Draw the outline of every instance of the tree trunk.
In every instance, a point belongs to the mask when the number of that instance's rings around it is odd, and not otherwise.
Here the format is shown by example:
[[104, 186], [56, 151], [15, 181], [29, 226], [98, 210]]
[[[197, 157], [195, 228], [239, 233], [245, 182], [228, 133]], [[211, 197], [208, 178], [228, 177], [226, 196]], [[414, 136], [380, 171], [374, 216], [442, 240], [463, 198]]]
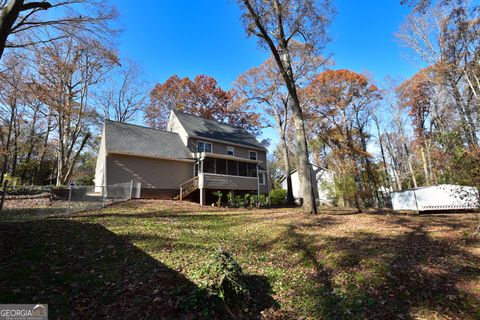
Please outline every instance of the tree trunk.
[[293, 69], [289, 53], [288, 41], [285, 37], [281, 6], [278, 0], [274, 2], [277, 18], [276, 24], [277, 32], [274, 36], [279, 41], [276, 45], [272, 39], [272, 34], [267, 31], [262, 23], [261, 19], [248, 0], [243, 0], [245, 6], [252, 16], [254, 23], [261, 34], [261, 36], [270, 49], [284, 81], [292, 101], [291, 106], [294, 121], [296, 130], [296, 138], [298, 149], [298, 165], [297, 167], [303, 199], [303, 208], [306, 212], [315, 214], [317, 213], [311, 176], [311, 172], [307, 142], [301, 106], [297, 91]]
[[297, 170], [299, 177], [303, 200], [303, 207], [306, 212], [315, 214], [317, 213], [315, 200], [312, 181], [310, 161], [309, 160], [307, 143], [303, 118], [298, 99], [295, 97], [297, 99], [293, 99], [292, 108], [294, 121], [296, 130], [296, 135], [295, 133], [298, 149], [298, 161]]
[[410, 173], [414, 188], [417, 188], [417, 183], [415, 175], [412, 164], [410, 152], [409, 151], [406, 144], [404, 144], [405, 150], [407, 154], [407, 158], [408, 166]]
[[42, 153], [40, 157], [38, 169], [35, 180], [37, 184], [42, 184], [41, 178], [43, 166], [43, 164], [45, 157], [49, 139], [49, 135], [51, 130], [51, 114], [48, 115], [47, 126], [47, 132], [46, 130], [43, 146]]
[[290, 163], [288, 146], [286, 140], [284, 132], [281, 136], [283, 153], [284, 155], [284, 162], [285, 174], [287, 185], [287, 197], [286, 201], [287, 205], [292, 205], [295, 203], [294, 200], [292, 183], [291, 176], [291, 168]]
[[365, 154], [363, 157], [367, 172], [368, 179], [368, 183], [372, 199], [375, 207], [378, 207], [380, 201], [378, 193], [378, 187], [377, 182], [374, 175], [369, 157], [366, 155], [367, 153], [367, 145], [364, 133], [360, 131], [360, 134], [362, 146], [363, 151]]
[[18, 17], [20, 12], [20, 8], [22, 7], [24, 0], [12, 0], [9, 4], [4, 7], [0, 13], [0, 60], [3, 55], [7, 40], [13, 26]]
[[379, 143], [381, 152], [382, 160], [384, 166], [384, 170], [385, 180], [387, 182], [387, 186], [392, 189], [393, 189], [393, 185], [392, 185], [390, 177], [388, 173], [388, 168], [385, 156], [385, 152], [384, 151], [382, 138], [379, 126], [378, 121], [375, 117], [374, 120], [376, 126], [377, 132], [379, 139]]
[[8, 169], [9, 154], [10, 150], [11, 134], [12, 134], [14, 118], [15, 114], [16, 102], [12, 106], [8, 130], [5, 147], [3, 162], [3, 164], [0, 176], [0, 187], [3, 187], [4, 177]]
[[434, 171], [431, 160], [430, 145], [430, 144], [427, 139], [426, 144], [426, 152], [428, 167], [430, 175], [433, 184], [434, 183], [436, 185], [438, 184], [437, 177], [436, 173]]
[[420, 149], [422, 160], [423, 168], [426, 181], [426, 185], [431, 185], [431, 181], [430, 176], [428, 171], [428, 167], [426, 158], [425, 154], [425, 150], [423, 146], [421, 146]]

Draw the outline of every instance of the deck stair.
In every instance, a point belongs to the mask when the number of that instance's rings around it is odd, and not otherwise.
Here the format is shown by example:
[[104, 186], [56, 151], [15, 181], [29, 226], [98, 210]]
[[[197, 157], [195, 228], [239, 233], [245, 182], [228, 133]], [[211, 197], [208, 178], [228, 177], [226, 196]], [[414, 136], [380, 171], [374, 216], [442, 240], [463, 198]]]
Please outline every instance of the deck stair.
[[199, 183], [198, 185], [199, 180], [198, 176], [197, 176], [180, 185], [180, 193], [178, 197], [179, 200], [181, 201], [199, 188]]

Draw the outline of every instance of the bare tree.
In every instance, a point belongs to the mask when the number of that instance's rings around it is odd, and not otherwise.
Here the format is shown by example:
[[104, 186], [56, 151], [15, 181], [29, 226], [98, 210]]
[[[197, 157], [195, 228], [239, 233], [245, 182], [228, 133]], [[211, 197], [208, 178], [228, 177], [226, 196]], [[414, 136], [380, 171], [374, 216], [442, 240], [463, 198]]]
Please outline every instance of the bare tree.
[[141, 78], [141, 75], [139, 67], [131, 62], [128, 62], [126, 67], [121, 69], [118, 73], [115, 78], [110, 77], [111, 84], [103, 94], [101, 99], [103, 105], [105, 117], [123, 123], [134, 119], [137, 114], [144, 111], [148, 104], [148, 93], [147, 86]]
[[[287, 184], [287, 204], [294, 205], [294, 198], [292, 189], [291, 172], [291, 160], [289, 147], [287, 141], [287, 128], [291, 118], [290, 105], [290, 97], [284, 83], [275, 60], [270, 56], [262, 65], [252, 68], [240, 76], [237, 80], [235, 84], [236, 89], [252, 101], [256, 101], [259, 105], [275, 122], [268, 125], [276, 128], [280, 137], [285, 176]], [[302, 43], [292, 42], [291, 47], [293, 66], [296, 77], [296, 83], [300, 85], [305, 82], [307, 82], [326, 61], [324, 58], [320, 57], [305, 55], [305, 50], [308, 54], [308, 50]]]
[[24, 87], [26, 65], [14, 57], [10, 57], [5, 64], [7, 71], [0, 74], [0, 104], [2, 117], [1, 121], [5, 124], [6, 130], [2, 136], [3, 151], [2, 151], [3, 155], [0, 180], [0, 186], [3, 185], [4, 176], [7, 172], [9, 168], [13, 153], [11, 148], [12, 144], [17, 145], [16, 139], [17, 135], [15, 131], [18, 129], [18, 110], [22, 103], [22, 91]]
[[329, 24], [332, 11], [329, 1], [320, 2], [312, 0], [271, 0], [267, 1], [259, 0], [237, 0], [244, 12], [242, 17], [248, 34], [257, 37], [260, 45], [270, 50], [287, 89], [290, 101], [290, 106], [295, 125], [298, 151], [298, 170], [303, 196], [303, 207], [306, 212], [317, 213], [314, 195], [308, 149], [302, 110], [298, 93], [298, 86], [295, 80], [295, 74], [292, 61], [290, 42], [296, 40], [304, 43], [311, 51], [312, 56], [316, 55], [325, 45], [327, 41], [327, 34], [326, 30]]
[[37, 51], [37, 63], [39, 67], [37, 86], [38, 99], [48, 106], [55, 122], [57, 147], [57, 185], [68, 183], [78, 160], [92, 134], [91, 125], [97, 121], [98, 115], [92, 97], [93, 89], [118, 62], [117, 57], [109, 50], [96, 41], [89, 39], [77, 41], [73, 38], [67, 38], [63, 40], [52, 43]]
[[108, 22], [117, 16], [116, 10], [108, 5], [107, 1], [101, 0], [54, 0], [50, 1], [0, 0], [0, 60], [6, 48], [13, 48], [26, 47], [41, 43], [46, 43], [58, 39], [66, 37], [75, 37], [85, 32], [90, 36], [94, 35], [102, 38], [103, 42], [110, 40], [106, 35], [112, 31], [108, 24]]
[[427, 67], [423, 73], [429, 77], [431, 87], [441, 87], [449, 95], [450, 103], [456, 107], [454, 111], [458, 114], [465, 141], [471, 147], [478, 147], [478, 120], [480, 112], [480, 81], [478, 76], [480, 69], [480, 41], [478, 36], [480, 28], [479, 10], [473, 10], [474, 6], [471, 1], [439, 3], [425, 9], [425, 12], [414, 12], [408, 16], [397, 35], [402, 44], [411, 49], [422, 65]]

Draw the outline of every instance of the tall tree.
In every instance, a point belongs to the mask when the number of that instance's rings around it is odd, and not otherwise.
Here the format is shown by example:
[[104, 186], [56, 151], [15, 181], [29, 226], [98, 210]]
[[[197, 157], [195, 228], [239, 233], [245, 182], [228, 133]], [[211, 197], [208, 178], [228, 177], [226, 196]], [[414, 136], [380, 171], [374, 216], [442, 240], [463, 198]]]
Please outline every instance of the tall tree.
[[361, 208], [359, 196], [360, 192], [359, 187], [362, 182], [361, 172], [356, 165], [357, 159], [362, 159], [368, 177], [367, 181], [370, 197], [375, 204], [378, 200], [377, 191], [377, 183], [371, 162], [371, 155], [367, 150], [369, 125], [372, 118], [374, 103], [382, 98], [379, 89], [364, 75], [347, 70], [329, 70], [319, 74], [302, 93], [307, 102], [309, 121], [314, 121], [317, 135], [329, 137], [325, 142], [330, 144], [341, 158], [347, 159], [352, 169], [356, 188], [355, 204], [360, 212]]
[[449, 96], [449, 102], [455, 107], [454, 111], [458, 114], [465, 141], [471, 147], [478, 146], [479, 127], [478, 122], [480, 111], [480, 96], [477, 88], [480, 88], [478, 60], [480, 56], [480, 29], [479, 8], [472, 5], [469, 1], [455, 2], [447, 4], [438, 3], [428, 9], [423, 13], [415, 12], [409, 15], [400, 30], [397, 36], [404, 45], [412, 49], [414, 53], [428, 68], [429, 72], [424, 74], [429, 76], [432, 86], [438, 86]]
[[103, 106], [105, 117], [120, 122], [124, 123], [134, 119], [138, 113], [144, 112], [148, 104], [148, 95], [146, 92], [146, 85], [144, 81], [142, 81], [139, 67], [131, 62], [127, 62], [127, 65], [110, 76], [109, 81], [112, 84], [103, 92], [101, 102]]
[[[262, 65], [252, 68], [240, 76], [235, 82], [234, 87], [249, 100], [258, 104], [274, 121], [268, 125], [277, 129], [280, 140], [285, 178], [287, 182], [287, 204], [294, 205], [294, 198], [292, 189], [291, 170], [291, 161], [290, 152], [287, 141], [287, 127], [290, 122], [291, 116], [289, 103], [290, 99], [289, 95], [274, 59], [270, 56]], [[317, 71], [322, 66], [327, 62], [323, 57], [313, 57], [306, 55], [309, 51], [302, 43], [292, 42], [291, 45], [292, 59], [296, 77], [296, 83], [299, 85], [309, 80]]]
[[193, 80], [186, 78], [182, 79], [175, 75], [173, 75], [163, 83], [156, 85], [150, 94], [150, 103], [146, 110], [145, 117], [146, 121], [150, 126], [160, 128], [165, 128], [167, 123], [170, 110], [177, 110], [210, 119], [244, 128], [248, 131], [255, 135], [259, 135], [260, 125], [260, 115], [254, 112], [253, 108], [243, 97], [239, 96], [235, 90], [231, 90], [227, 91], [222, 89], [214, 78], [203, 75], [196, 76]]
[[23, 93], [25, 85], [26, 67], [24, 63], [15, 57], [9, 57], [6, 62], [6, 72], [0, 74], [0, 109], [2, 121], [5, 125], [2, 125], [1, 139], [3, 148], [2, 149], [2, 165], [0, 175], [0, 186], [2, 186], [4, 181], [4, 177], [12, 163], [12, 157], [17, 157], [12, 150], [12, 145], [17, 145], [16, 138], [19, 136], [15, 133], [18, 129], [18, 111], [23, 103], [24, 97]]
[[49, 42], [58, 39], [66, 37], [74, 37], [86, 31], [90, 36], [95, 35], [100, 37], [106, 41], [110, 39], [105, 36], [111, 29], [107, 22], [117, 16], [116, 10], [108, 6], [107, 2], [102, 0], [56, 0], [48, 1], [2, 0], [0, 3], [0, 60], [6, 48], [15, 48], [31, 46], [36, 44]]
[[327, 29], [333, 12], [329, 1], [299, 0], [237, 0], [243, 11], [242, 18], [248, 35], [257, 37], [260, 45], [270, 50], [287, 89], [290, 100], [290, 106], [295, 125], [298, 151], [298, 170], [303, 197], [303, 207], [306, 212], [317, 213], [314, 195], [309, 155], [301, 104], [299, 97], [293, 64], [290, 43], [295, 40], [304, 43], [311, 51], [311, 56], [315, 56], [325, 45], [327, 41]]
[[34, 80], [38, 94], [38, 99], [48, 106], [56, 125], [57, 156], [57, 176], [56, 181], [57, 185], [68, 183], [82, 152], [92, 135], [91, 126], [97, 121], [98, 115], [96, 108], [96, 104], [93, 100], [93, 90], [118, 61], [116, 55], [96, 41], [91, 39], [85, 39], [78, 41], [73, 38], [67, 38], [63, 40], [54, 42], [37, 50], [36, 61], [39, 67], [38, 78]]

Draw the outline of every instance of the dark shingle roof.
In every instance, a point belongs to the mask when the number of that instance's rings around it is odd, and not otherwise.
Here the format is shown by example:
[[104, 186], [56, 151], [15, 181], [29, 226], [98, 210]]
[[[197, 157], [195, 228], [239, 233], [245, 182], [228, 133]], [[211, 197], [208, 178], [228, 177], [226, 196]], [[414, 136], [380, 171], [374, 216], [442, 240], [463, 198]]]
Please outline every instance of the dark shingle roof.
[[183, 142], [178, 134], [166, 131], [129, 124], [121, 123], [109, 120], [105, 120], [105, 140], [107, 152], [115, 152], [146, 156], [170, 158], [180, 159], [191, 158]]
[[264, 149], [266, 148], [257, 141], [255, 137], [242, 128], [226, 124], [185, 113], [174, 110], [176, 116], [186, 130], [189, 137], [193, 137], [208, 138], [252, 147]]

